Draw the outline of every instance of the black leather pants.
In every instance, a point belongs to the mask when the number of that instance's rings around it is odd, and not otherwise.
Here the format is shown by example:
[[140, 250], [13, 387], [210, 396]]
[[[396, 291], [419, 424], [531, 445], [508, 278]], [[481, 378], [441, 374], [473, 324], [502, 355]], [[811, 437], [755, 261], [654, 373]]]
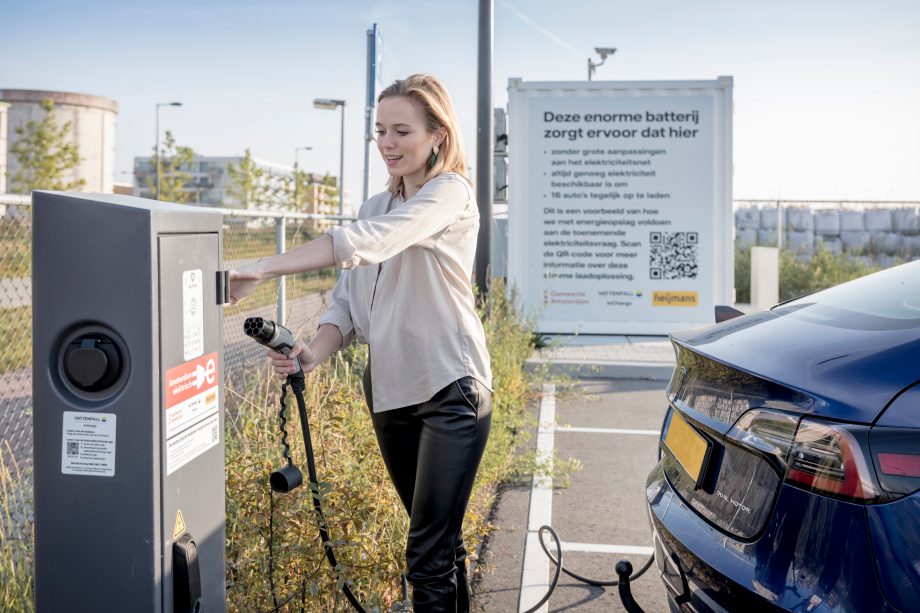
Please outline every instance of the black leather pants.
[[[406, 555], [409, 581], [412, 585], [414, 612], [419, 613], [468, 613], [470, 605], [466, 566], [466, 553], [461, 534], [461, 527], [480, 460], [487, 441], [491, 418], [491, 392], [472, 377], [463, 377], [438, 392], [426, 402], [411, 406], [372, 414], [377, 440], [387, 469], [410, 519]], [[365, 373], [365, 393], [369, 408], [373, 405], [368, 367]]]

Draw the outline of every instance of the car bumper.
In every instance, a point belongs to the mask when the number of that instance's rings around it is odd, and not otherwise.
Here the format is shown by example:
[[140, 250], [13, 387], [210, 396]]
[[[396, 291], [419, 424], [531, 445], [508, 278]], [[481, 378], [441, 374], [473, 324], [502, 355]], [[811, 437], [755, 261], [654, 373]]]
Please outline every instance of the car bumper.
[[648, 477], [646, 493], [658, 572], [667, 590], [672, 610], [705, 612], [794, 610], [819, 613], [833, 611], [894, 611], [883, 596], [876, 577], [864, 506], [838, 501], [808, 493], [790, 486], [782, 486], [766, 529], [754, 542], [744, 542], [734, 539], [707, 523], [681, 500], [666, 479], [659, 463]]

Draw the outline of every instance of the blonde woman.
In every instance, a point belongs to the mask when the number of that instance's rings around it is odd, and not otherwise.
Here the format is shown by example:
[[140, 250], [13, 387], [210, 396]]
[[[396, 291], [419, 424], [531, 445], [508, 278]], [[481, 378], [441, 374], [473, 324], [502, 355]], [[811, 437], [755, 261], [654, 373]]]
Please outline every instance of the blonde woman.
[[377, 144], [390, 176], [388, 189], [363, 203], [355, 223], [331, 228], [326, 235], [281, 255], [260, 260], [257, 264], [230, 272], [232, 303], [249, 295], [260, 281], [332, 265], [343, 269], [317, 331], [308, 344], [298, 340], [289, 357], [269, 350], [274, 370], [282, 379], [295, 370], [293, 358], [299, 359], [306, 373], [355, 339], [369, 345], [368, 366], [364, 374], [364, 388], [380, 450], [392, 480], [410, 518], [406, 557], [416, 613], [469, 611], [469, 594], [461, 526], [478, 466], [488, 437], [491, 414], [491, 369], [482, 325], [475, 311], [471, 277], [479, 225], [478, 210], [466, 169], [460, 129], [444, 86], [432, 76], [418, 74], [393, 83], [378, 96]]

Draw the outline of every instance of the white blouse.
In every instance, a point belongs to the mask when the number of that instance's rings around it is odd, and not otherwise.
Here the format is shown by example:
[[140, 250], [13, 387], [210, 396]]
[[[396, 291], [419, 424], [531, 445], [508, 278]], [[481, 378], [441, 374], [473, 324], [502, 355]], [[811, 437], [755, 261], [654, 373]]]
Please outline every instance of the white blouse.
[[332, 293], [331, 304], [319, 321], [338, 326], [346, 346], [354, 337], [370, 346], [373, 411], [380, 412], [425, 402], [456, 379], [470, 375], [490, 389], [493, 383], [483, 327], [475, 310], [471, 279], [479, 225], [479, 212], [469, 183], [457, 173], [443, 173], [429, 181], [409, 200], [384, 192], [371, 197], [360, 209], [357, 221], [347, 226], [334, 226], [327, 231], [333, 238], [336, 266], [344, 269]]

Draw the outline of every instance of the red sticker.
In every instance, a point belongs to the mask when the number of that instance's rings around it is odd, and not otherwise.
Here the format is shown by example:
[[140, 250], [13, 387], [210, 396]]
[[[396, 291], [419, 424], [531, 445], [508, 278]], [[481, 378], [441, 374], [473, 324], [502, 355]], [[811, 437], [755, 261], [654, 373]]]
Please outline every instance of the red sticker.
[[200, 394], [207, 390], [217, 386], [218, 378], [218, 352], [209, 354], [167, 370], [165, 376], [165, 388], [164, 407], [168, 409]]

